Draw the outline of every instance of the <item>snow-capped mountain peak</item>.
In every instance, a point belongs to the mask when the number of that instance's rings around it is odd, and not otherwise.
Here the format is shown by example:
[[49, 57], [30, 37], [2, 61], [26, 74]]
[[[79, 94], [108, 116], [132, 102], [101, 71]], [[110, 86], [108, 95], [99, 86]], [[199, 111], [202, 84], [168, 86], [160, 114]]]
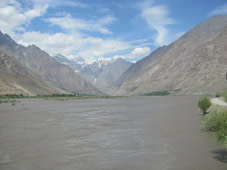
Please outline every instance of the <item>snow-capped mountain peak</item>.
[[98, 64], [99, 68], [104, 67], [102, 66], [106, 66], [114, 62], [115, 60], [111, 58], [107, 58], [109, 59], [100, 59], [96, 60], [93, 64]]

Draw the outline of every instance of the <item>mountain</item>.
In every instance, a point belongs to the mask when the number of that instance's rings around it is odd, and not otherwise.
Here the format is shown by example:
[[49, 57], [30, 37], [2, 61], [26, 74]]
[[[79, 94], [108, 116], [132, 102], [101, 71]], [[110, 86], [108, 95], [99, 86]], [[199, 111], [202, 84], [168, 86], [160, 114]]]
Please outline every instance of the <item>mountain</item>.
[[56, 61], [53, 57], [49, 56], [46, 52], [41, 50], [37, 46], [33, 45], [26, 47], [19, 45], [12, 39], [6, 34], [0, 33], [0, 48], [4, 53], [10, 57], [15, 59], [25, 68], [27, 72], [47, 86], [53, 89], [59, 93], [66, 93], [70, 92], [77, 93], [100, 94], [103, 94], [93, 86], [90, 82], [82, 78], [77, 74], [76, 74], [74, 70], [67, 66]]
[[1, 50], [0, 51], [0, 95], [5, 94], [19, 94], [28, 95], [47, 94], [51, 94], [56, 92], [44, 84], [36, 79], [27, 72], [23, 67], [23, 66], [18, 63], [16, 59], [12, 58], [7, 55]]
[[60, 54], [58, 54], [55, 56], [54, 57], [57, 61], [70, 67], [76, 72], [80, 72], [84, 67], [86, 64], [84, 64], [84, 60], [80, 59], [78, 61], [76, 60], [72, 61], [74, 60], [70, 60], [68, 59], [64, 56]]
[[121, 58], [117, 58], [119, 59], [114, 60], [111, 62], [103, 64], [98, 63], [94, 63], [96, 66], [96, 68], [98, 64], [99, 68], [96, 72], [97, 74], [98, 72], [97, 76], [94, 76], [93, 84], [97, 87], [100, 88], [102, 88], [103, 91], [109, 94], [112, 93], [112, 87], [113, 85], [118, 79], [133, 63], [127, 61]]
[[88, 80], [94, 85], [101, 90], [106, 93], [111, 93], [109, 92], [113, 90], [109, 87], [111, 86], [116, 82], [123, 72], [127, 70], [132, 64], [132, 63], [125, 60], [121, 58], [115, 59], [117, 60], [112, 59], [108, 60], [98, 60], [91, 64], [85, 64], [84, 60], [81, 59], [77, 60], [70, 60], [63, 56], [59, 54], [54, 57], [54, 58], [61, 63], [67, 65], [80, 75]]
[[136, 95], [149, 93], [159, 91], [172, 91], [177, 90], [179, 94], [197, 94], [214, 93], [226, 86], [226, 79], [227, 67], [226, 69], [227, 61], [227, 15], [220, 16], [215, 16], [198, 25], [170, 45], [159, 48], [150, 55], [130, 67], [119, 79], [116, 84], [117, 91], [116, 94], [121, 95]]

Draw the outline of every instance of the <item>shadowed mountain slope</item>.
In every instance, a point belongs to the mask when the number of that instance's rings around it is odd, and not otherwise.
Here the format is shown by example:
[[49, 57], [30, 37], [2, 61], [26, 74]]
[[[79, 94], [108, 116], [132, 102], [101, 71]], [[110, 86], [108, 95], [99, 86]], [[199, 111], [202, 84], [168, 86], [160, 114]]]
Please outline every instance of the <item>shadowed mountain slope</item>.
[[50, 94], [55, 93], [55, 91], [48, 87], [38, 80], [36, 79], [27, 72], [23, 67], [23, 66], [18, 63], [16, 59], [12, 58], [7, 55], [1, 50], [0, 51], [0, 94], [18, 94], [29, 95], [46, 94]]
[[23, 65], [27, 72], [35, 78], [39, 80], [59, 93], [66, 93], [71, 92], [75, 93], [98, 94], [103, 94], [93, 86], [90, 82], [82, 78], [73, 70], [67, 66], [58, 62], [52, 57], [51, 57], [45, 52], [40, 49], [34, 45], [26, 47], [19, 45], [6, 34], [2, 34], [0, 31], [0, 49], [9, 56], [16, 59], [21, 65]]

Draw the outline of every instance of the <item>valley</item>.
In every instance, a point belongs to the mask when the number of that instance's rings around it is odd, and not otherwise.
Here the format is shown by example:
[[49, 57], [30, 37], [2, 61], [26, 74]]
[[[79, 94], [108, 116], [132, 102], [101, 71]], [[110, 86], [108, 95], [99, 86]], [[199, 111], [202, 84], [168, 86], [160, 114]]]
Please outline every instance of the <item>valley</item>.
[[227, 5], [225, 0], [213, 1], [197, 1], [175, 0], [170, 1], [142, 0], [121, 1], [91, 0], [44, 0], [0, 0], [0, 170], [7, 170], [152, 170], [227, 170], [227, 164]]

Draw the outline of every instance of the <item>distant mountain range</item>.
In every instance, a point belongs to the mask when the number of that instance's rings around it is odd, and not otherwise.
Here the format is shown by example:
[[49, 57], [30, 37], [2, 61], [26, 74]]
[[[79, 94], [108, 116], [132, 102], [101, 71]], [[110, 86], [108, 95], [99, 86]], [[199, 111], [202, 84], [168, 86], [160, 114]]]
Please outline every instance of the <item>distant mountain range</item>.
[[[67, 66], [58, 62], [52, 57], [34, 45], [31, 45], [27, 47], [18, 44], [8, 35], [0, 32], [0, 39], [1, 65], [5, 65], [7, 67], [0, 70], [2, 74], [5, 78], [1, 78], [0, 82], [5, 82], [0, 85], [5, 86], [3, 87], [10, 90], [10, 86], [15, 87], [20, 91], [29, 95], [41, 94], [60, 93], [76, 93], [99, 94], [104, 94], [100, 91], [88, 81], [79, 76], [74, 70]], [[23, 83], [23, 87], [13, 76], [12, 78], [6, 76], [6, 72], [11, 72], [15, 75], [18, 75], [18, 78], [23, 75], [27, 76], [26, 77]], [[39, 92], [33, 88], [33, 85], [38, 87], [37, 83], [43, 86]], [[14, 65], [18, 67], [20, 71], [9, 69], [10, 65]], [[35, 80], [36, 83], [31, 83], [30, 79]], [[7, 77], [7, 82], [12, 82], [10, 83], [6, 83], [6, 77]], [[0, 92], [4, 94], [4, 91]], [[5, 93], [9, 93], [7, 90]]]
[[60, 54], [59, 54], [54, 57], [54, 58], [61, 63], [62, 63], [69, 66], [70, 67], [81, 76], [88, 80], [95, 86], [101, 90], [106, 93], [108, 93], [112, 92], [112, 88], [111, 87], [118, 79], [133, 63], [127, 61], [121, 58], [116, 59], [102, 60], [98, 60], [91, 64], [86, 64], [83, 59], [80, 58], [75, 60], [70, 60]]
[[119, 79], [116, 85], [117, 91], [114, 92], [119, 95], [137, 95], [160, 91], [178, 91], [178, 94], [197, 94], [197, 95], [209, 93], [214, 93], [222, 89], [227, 87], [226, 75], [227, 71], [227, 15], [220, 16], [215, 16], [200, 24], [169, 45], [159, 48], [150, 55], [130, 67]]
[[74, 60], [70, 60], [60, 54], [52, 57], [34, 45], [26, 47], [18, 44], [8, 35], [0, 32], [0, 94], [6, 94], [11, 93], [31, 95], [40, 94], [63, 93], [79, 93], [96, 94], [101, 95], [105, 93], [115, 95], [140, 95], [155, 92], [168, 91], [180, 94], [194, 94], [199, 95], [209, 93], [214, 93], [227, 87], [226, 72], [227, 74], [227, 15], [218, 15], [211, 18], [200, 24], [169, 45], [161, 47], [156, 50], [148, 56], [134, 64], [126, 61], [120, 58], [116, 60], [99, 60], [91, 64], [86, 64], [81, 58]]
[[74, 70], [75, 72], [79, 72], [87, 65], [83, 59], [82, 58], [77, 60], [70, 60], [64, 56], [60, 54], [58, 54], [55, 56], [54, 57], [58, 62], [68, 66]]

